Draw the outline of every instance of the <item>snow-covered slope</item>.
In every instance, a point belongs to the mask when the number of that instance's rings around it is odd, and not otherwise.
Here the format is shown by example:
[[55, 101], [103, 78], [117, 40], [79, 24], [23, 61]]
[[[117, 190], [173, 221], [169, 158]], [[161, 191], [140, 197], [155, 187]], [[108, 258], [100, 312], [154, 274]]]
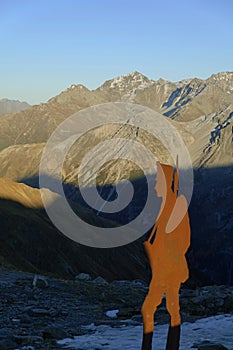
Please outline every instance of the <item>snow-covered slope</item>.
[[[93, 324], [86, 328], [86, 334], [69, 339], [58, 341], [58, 344], [62, 345], [66, 348], [73, 349], [92, 350], [96, 349], [103, 350], [118, 350], [121, 348], [127, 350], [133, 350], [140, 349], [142, 334], [142, 326], [123, 326], [120, 328], [114, 328], [105, 325], [95, 326]], [[220, 315], [201, 319], [193, 323], [184, 323], [181, 328], [180, 350], [191, 350], [198, 347], [196, 345], [208, 340], [211, 344], [222, 344], [227, 350], [233, 350], [233, 341], [232, 337], [233, 321], [233, 315], [227, 314], [229, 315]], [[155, 327], [153, 341], [154, 349], [159, 350], [165, 349], [168, 325], [159, 325]], [[217, 349], [224, 349], [220, 347]]]

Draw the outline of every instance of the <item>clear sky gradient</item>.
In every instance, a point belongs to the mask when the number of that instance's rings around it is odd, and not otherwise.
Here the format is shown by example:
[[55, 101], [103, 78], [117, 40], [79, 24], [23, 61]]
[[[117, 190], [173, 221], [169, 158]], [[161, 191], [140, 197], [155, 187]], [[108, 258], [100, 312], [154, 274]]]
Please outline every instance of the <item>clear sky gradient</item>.
[[212, 74], [222, 71], [233, 71], [233, 0], [160, 0], [55, 0], [0, 0], [0, 98], [5, 98], [25, 100], [31, 104], [43, 102], [56, 95], [71, 85], [81, 83], [93, 90], [108, 79], [137, 70], [152, 79], [162, 78], [174, 81], [192, 77], [206, 78]]

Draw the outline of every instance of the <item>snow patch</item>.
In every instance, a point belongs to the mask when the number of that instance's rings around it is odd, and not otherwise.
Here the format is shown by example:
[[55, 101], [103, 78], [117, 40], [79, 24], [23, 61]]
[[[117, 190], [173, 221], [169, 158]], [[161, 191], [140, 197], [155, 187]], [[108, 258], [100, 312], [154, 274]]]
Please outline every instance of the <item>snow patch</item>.
[[[72, 349], [95, 350], [93, 349], [117, 350], [121, 347], [128, 350], [140, 349], [141, 345], [142, 335], [143, 330], [142, 326], [122, 326], [117, 328], [104, 325], [96, 326], [92, 324], [90, 328], [94, 333], [74, 337], [74, 339], [67, 338], [56, 342], [66, 348]], [[228, 350], [233, 350], [233, 341], [232, 337], [233, 321], [233, 315], [229, 314], [224, 315], [219, 315], [201, 319], [193, 323], [183, 323], [181, 329], [180, 350], [193, 350], [192, 346], [203, 341], [209, 341], [223, 344]], [[165, 347], [167, 335], [168, 327], [167, 325], [156, 325], [155, 328], [153, 340], [154, 346], [157, 350], [163, 350]]]
[[133, 72], [128, 74], [122, 75], [112, 80], [111, 84], [110, 85], [110, 89], [114, 89], [117, 88], [121, 91], [126, 90], [124, 89], [131, 88], [131, 90], [134, 86], [138, 89], [143, 89], [153, 84], [153, 81], [150, 80], [145, 76], [140, 73], [136, 72]]
[[117, 310], [111, 310], [106, 312], [106, 316], [112, 318], [117, 318], [117, 315], [119, 312], [118, 308]]

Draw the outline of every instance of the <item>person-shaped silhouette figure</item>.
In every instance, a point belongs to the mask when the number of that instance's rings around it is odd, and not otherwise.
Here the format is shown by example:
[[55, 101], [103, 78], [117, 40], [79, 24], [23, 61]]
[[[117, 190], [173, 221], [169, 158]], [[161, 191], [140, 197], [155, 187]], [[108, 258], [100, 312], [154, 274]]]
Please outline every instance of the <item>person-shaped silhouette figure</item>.
[[189, 273], [185, 255], [190, 245], [190, 226], [188, 212], [188, 205], [184, 195], [178, 196], [178, 165], [175, 171], [172, 166], [163, 164], [157, 162], [157, 175], [155, 188], [158, 197], [162, 198], [161, 208], [157, 220], [148, 240], [143, 243], [148, 256], [152, 272], [152, 278], [150, 283], [149, 290], [142, 307], [143, 325], [143, 333], [142, 350], [151, 350], [154, 325], [154, 314], [161, 302], [164, 294], [166, 295], [166, 306], [171, 318], [170, 323], [167, 340], [166, 350], [175, 350], [179, 349], [180, 332], [180, 322], [181, 324], [179, 301], [179, 293], [180, 285], [188, 279]]

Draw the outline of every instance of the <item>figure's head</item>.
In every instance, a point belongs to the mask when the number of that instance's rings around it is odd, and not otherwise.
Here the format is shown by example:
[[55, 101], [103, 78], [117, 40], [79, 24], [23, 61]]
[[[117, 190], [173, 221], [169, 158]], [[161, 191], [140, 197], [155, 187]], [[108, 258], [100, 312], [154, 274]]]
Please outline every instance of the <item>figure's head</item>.
[[157, 193], [157, 196], [160, 197], [165, 198], [168, 194], [171, 195], [176, 195], [178, 188], [178, 184], [177, 171], [175, 174], [173, 167], [169, 165], [163, 164], [159, 162], [157, 162], [157, 173], [155, 189]]

